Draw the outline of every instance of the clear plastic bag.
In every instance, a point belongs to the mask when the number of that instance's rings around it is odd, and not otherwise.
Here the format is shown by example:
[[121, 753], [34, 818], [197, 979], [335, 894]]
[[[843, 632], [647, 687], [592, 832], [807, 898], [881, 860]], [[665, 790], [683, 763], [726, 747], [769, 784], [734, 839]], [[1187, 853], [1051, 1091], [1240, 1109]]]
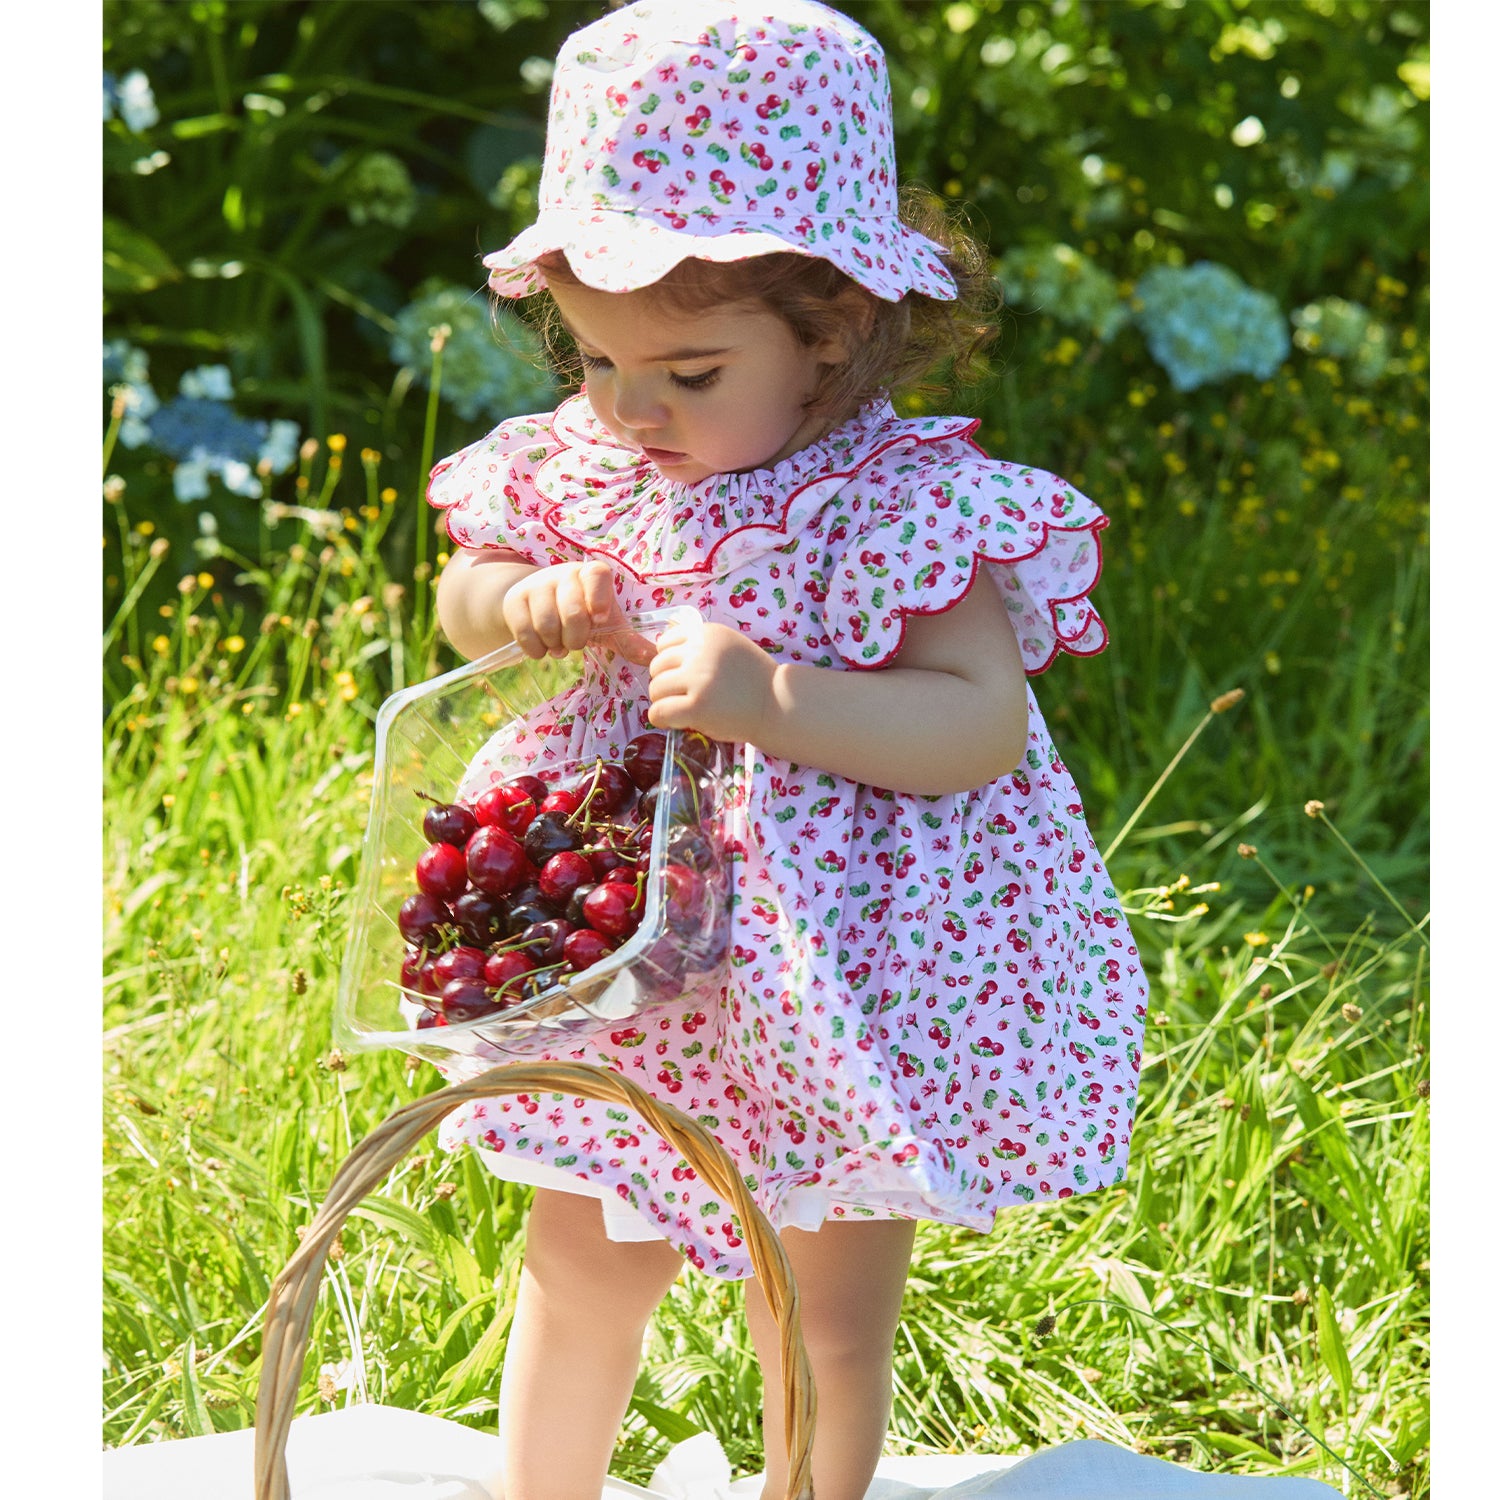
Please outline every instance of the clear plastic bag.
[[[562, 661], [531, 662], [513, 645], [389, 698], [378, 712], [372, 800], [335, 1011], [339, 1044], [356, 1048], [395, 1047], [440, 1063], [464, 1053], [487, 1063], [570, 1050], [597, 1032], [620, 1025], [711, 980], [728, 946], [729, 881], [723, 823], [729, 786], [730, 748], [694, 733], [650, 731], [648, 652], [639, 649], [674, 622], [696, 621], [696, 611], [680, 608], [646, 614]], [[620, 892], [589, 902], [551, 899], [579, 876], [578, 859], [562, 860], [550, 885], [544, 878], [561, 827], [597, 878], [583, 886], [618, 885], [630, 899], [622, 913]], [[571, 814], [555, 807], [541, 837], [542, 811], [521, 807], [516, 780], [528, 776], [579, 801]], [[583, 940], [571, 962], [559, 953], [568, 934], [534, 929], [536, 921], [597, 932], [600, 940]], [[456, 805], [493, 833], [481, 855]], [[515, 855], [503, 834], [526, 849], [528, 862], [511, 885]], [[500, 971], [516, 968], [517, 952], [535, 965], [500, 983]], [[437, 842], [463, 855], [427, 854]], [[573, 968], [608, 941], [603, 957]], [[627, 770], [624, 751], [634, 740], [638, 748]], [[660, 750], [662, 771], [652, 778], [652, 757]], [[474, 981], [461, 991], [451, 989], [454, 978]]]

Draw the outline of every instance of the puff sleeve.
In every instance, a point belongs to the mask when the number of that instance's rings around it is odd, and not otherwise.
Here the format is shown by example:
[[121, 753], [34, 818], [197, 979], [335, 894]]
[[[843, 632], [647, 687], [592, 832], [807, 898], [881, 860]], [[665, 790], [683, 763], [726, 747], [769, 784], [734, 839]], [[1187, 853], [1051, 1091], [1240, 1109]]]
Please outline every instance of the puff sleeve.
[[888, 665], [900, 648], [908, 615], [942, 613], [964, 598], [983, 566], [1000, 589], [1015, 630], [1028, 674], [1040, 673], [1062, 652], [1083, 656], [1100, 652], [1108, 642], [1104, 623], [1086, 597], [1099, 578], [1101, 556], [1098, 534], [1109, 522], [1095, 504], [1054, 474], [979, 457], [935, 461], [862, 520], [829, 574], [824, 622], [836, 651], [852, 667], [873, 668]]
[[454, 544], [470, 548], [503, 547], [540, 558], [545, 552], [548, 534], [540, 519], [535, 483], [536, 469], [556, 447], [548, 415], [510, 418], [479, 440], [436, 464], [431, 472], [427, 493], [428, 504], [444, 512], [447, 531]]

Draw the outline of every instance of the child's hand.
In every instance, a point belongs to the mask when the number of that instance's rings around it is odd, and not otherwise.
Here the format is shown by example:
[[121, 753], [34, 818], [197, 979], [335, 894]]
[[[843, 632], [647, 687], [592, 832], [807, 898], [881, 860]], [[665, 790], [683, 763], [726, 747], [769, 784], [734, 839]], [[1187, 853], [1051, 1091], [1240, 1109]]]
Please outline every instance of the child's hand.
[[612, 568], [601, 560], [540, 567], [511, 586], [503, 597], [502, 612], [505, 625], [525, 655], [536, 660], [545, 656], [562, 657], [609, 631], [621, 633], [604, 643], [637, 661], [649, 660], [650, 644], [629, 628], [615, 593]]
[[715, 739], [756, 742], [770, 698], [776, 665], [773, 658], [732, 626], [706, 622], [700, 627], [671, 626], [659, 639], [651, 666], [649, 723], [658, 728], [694, 729]]

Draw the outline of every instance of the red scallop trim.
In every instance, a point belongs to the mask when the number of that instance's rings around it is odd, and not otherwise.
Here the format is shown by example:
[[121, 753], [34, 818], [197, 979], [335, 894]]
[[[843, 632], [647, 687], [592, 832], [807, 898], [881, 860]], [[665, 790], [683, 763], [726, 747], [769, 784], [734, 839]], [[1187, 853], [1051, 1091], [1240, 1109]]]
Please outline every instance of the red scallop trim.
[[[1053, 532], [1093, 532], [1095, 544], [1095, 568], [1088, 585], [1072, 596], [1049, 596], [1039, 601], [1050, 613], [1054, 636], [1053, 648], [1041, 665], [1025, 668], [1029, 678], [1048, 669], [1062, 651], [1081, 658], [1100, 654], [1109, 644], [1108, 628], [1100, 615], [1091, 605], [1081, 627], [1064, 636], [1057, 619], [1058, 607], [1084, 599], [1098, 582], [1102, 572], [1102, 548], [1096, 534], [1109, 526], [1108, 517], [1103, 515], [1081, 527], [1054, 527], [1042, 520], [1042, 537], [1035, 547], [1021, 556], [995, 558], [981, 547], [971, 548], [975, 564], [970, 569], [962, 591], [939, 608], [895, 605], [899, 629], [894, 646], [877, 662], [853, 662], [841, 656], [850, 670], [877, 670], [889, 665], [904, 644], [907, 619], [914, 615], [941, 615], [966, 599], [978, 575], [977, 563], [983, 562], [995, 566], [1013, 566], [1044, 553]], [[903, 444], [915, 447], [953, 439], [966, 442], [983, 458], [991, 457], [973, 436], [982, 423], [976, 417], [965, 425], [934, 434], [900, 433], [863, 456], [851, 469], [817, 473], [792, 490], [775, 521], [746, 523], [716, 540], [700, 567], [650, 573], [652, 579], [707, 576], [715, 555], [731, 538], [744, 531], [761, 530], [785, 533], [786, 520], [797, 498], [811, 486], [835, 479], [847, 481], [880, 455]], [[563, 504], [555, 501], [540, 513], [541, 523], [559, 540], [616, 563], [641, 584], [648, 579], [617, 553], [588, 543], [554, 524]], [[431, 493], [438, 479], [470, 452], [466, 449], [432, 468], [426, 493], [428, 503], [445, 512], [445, 527], [454, 545], [467, 545], [453, 535], [450, 513], [457, 500], [435, 501]], [[558, 437], [552, 420], [555, 412], [547, 416], [548, 436], [554, 444], [537, 468], [572, 446]], [[1068, 644], [1091, 632], [1096, 626], [1103, 638], [1098, 646], [1085, 652]], [[583, 400], [582, 392], [570, 399]]]
[[[1097, 584], [1102, 573], [1102, 548], [1096, 534], [1109, 526], [1108, 517], [1101, 515], [1096, 520], [1079, 527], [1052, 527], [1043, 520], [1043, 537], [1037, 547], [1020, 557], [995, 558], [980, 548], [972, 549], [975, 565], [970, 568], [963, 590], [944, 605], [931, 609], [895, 605], [893, 612], [899, 615], [897, 642], [886, 655], [874, 662], [853, 662], [843, 657], [850, 670], [877, 670], [889, 665], [904, 644], [907, 619], [914, 615], [941, 615], [954, 608], [966, 598], [978, 576], [978, 562], [999, 566], [1011, 566], [1037, 556], [1044, 551], [1052, 532], [1094, 533], [1095, 569], [1089, 583], [1076, 594], [1069, 596], [1049, 596], [1041, 602], [1051, 615], [1055, 640], [1052, 649], [1043, 663], [1025, 669], [1028, 677], [1037, 676], [1051, 666], [1061, 651], [1082, 658], [1100, 654], [1109, 644], [1108, 628], [1091, 604], [1082, 627], [1065, 636], [1058, 626], [1056, 611], [1061, 606], [1085, 598]], [[1099, 645], [1091, 650], [1079, 650], [1068, 644], [1087, 634], [1096, 626], [1103, 637]]]
[[[615, 562], [639, 582], [682, 577], [711, 577], [714, 558], [732, 538], [746, 531], [760, 530], [785, 536], [787, 518], [800, 495], [813, 486], [833, 480], [847, 481], [884, 453], [897, 446], [932, 444], [952, 438], [969, 441], [980, 424], [978, 419], [971, 419], [966, 426], [930, 435], [907, 432], [900, 433], [863, 455], [854, 466], [846, 470], [832, 469], [815, 473], [792, 490], [781, 507], [779, 518], [773, 521], [747, 523], [723, 534], [708, 551], [700, 565], [690, 568], [654, 570], [648, 575], [642, 575], [618, 553], [586, 542], [581, 536], [570, 533], [553, 523], [563, 508], [562, 502], [552, 502], [540, 514], [540, 521], [554, 536], [584, 550]], [[564, 443], [542, 460], [543, 465], [569, 446]]]

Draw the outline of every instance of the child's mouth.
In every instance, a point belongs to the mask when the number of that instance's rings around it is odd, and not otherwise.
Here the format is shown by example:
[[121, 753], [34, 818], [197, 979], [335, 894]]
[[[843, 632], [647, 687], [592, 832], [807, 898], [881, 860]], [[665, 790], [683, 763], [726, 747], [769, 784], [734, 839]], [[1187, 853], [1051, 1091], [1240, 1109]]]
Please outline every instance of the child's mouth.
[[678, 451], [647, 447], [643, 447], [641, 451], [645, 457], [658, 467], [667, 467], [680, 464], [687, 460], [688, 455]]

